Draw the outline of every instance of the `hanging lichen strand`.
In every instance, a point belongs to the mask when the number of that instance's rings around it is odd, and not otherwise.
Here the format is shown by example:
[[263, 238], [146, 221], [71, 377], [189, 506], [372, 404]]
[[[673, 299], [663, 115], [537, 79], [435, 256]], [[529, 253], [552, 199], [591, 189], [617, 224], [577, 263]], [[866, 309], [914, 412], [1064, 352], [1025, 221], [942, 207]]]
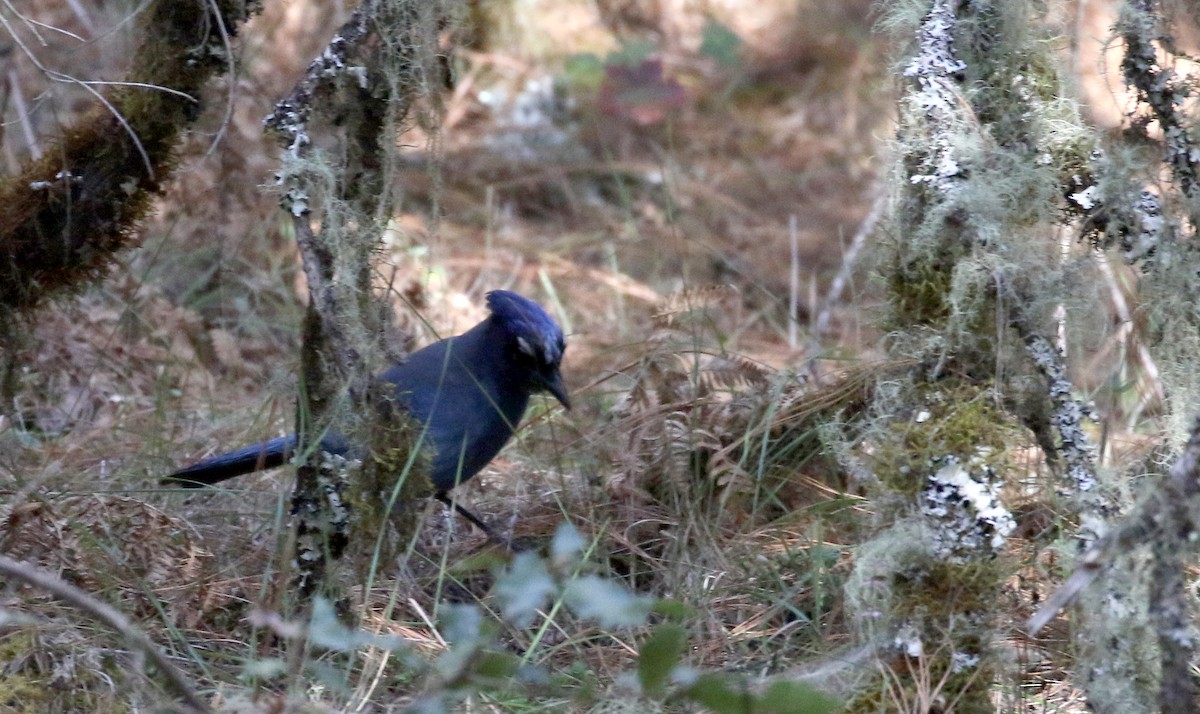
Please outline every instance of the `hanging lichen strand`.
[[[921, 17], [899, 2], [890, 9], [883, 26], [917, 43], [902, 66], [907, 85], [901, 91], [889, 252], [881, 263], [890, 303], [884, 322], [892, 355], [916, 360], [908, 380], [877, 386], [873, 409], [875, 423], [862, 450], [876, 477], [875, 505], [884, 528], [861, 549], [846, 594], [866, 640], [878, 649], [880, 678], [853, 701], [852, 711], [875, 711], [899, 705], [910, 711], [928, 695], [928, 706], [961, 712], [991, 712], [1000, 661], [992, 647], [1003, 588], [1015, 565], [1004, 547], [1017, 524], [1000, 495], [1017, 470], [1014, 453], [1036, 442], [1051, 452], [1062, 439], [1053, 428], [1047, 379], [1025, 348], [1048, 330], [1064, 289], [1051, 225], [1060, 217], [1062, 168], [1084, 165], [1094, 144], [1062, 93], [1039, 12], [1022, 2], [979, 3], [936, 0]], [[940, 683], [932, 696], [929, 682]]]

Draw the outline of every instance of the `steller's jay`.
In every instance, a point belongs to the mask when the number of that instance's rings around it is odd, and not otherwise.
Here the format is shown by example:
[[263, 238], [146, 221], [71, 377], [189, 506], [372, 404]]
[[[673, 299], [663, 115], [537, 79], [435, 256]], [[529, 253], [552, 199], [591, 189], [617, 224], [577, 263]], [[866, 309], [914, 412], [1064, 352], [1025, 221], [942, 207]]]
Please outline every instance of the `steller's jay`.
[[[491, 315], [463, 334], [441, 340], [411, 354], [408, 359], [383, 372], [378, 378], [394, 386], [394, 402], [405, 409], [421, 430], [419, 444], [433, 449], [431, 480], [436, 490], [436, 497], [491, 535], [484, 523], [447, 497], [448, 490], [474, 476], [501, 450], [524, 415], [530, 395], [538, 391], [548, 392], [569, 409], [569, 401], [559, 370], [565, 347], [562, 329], [538, 304], [511, 291], [497, 290], [486, 294]], [[266, 441], [204, 460], [170, 474], [163, 480], [191, 487], [210, 485], [250, 472], [278, 467], [291, 459], [297, 439], [292, 435]], [[341, 434], [329, 433], [320, 442], [321, 449], [330, 454], [356, 456], [355, 449]]]

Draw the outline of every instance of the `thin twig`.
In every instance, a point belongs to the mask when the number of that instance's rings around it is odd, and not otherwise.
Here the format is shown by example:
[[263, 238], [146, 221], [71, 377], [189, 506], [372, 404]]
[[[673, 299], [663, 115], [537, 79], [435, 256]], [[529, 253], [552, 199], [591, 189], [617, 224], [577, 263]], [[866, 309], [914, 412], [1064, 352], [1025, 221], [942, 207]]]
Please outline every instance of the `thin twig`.
[[843, 291], [849, 280], [858, 256], [882, 215], [888, 197], [881, 190], [876, 197], [869, 212], [860, 224], [843, 256], [841, 266], [831, 285], [823, 303], [815, 328], [815, 335], [819, 337], [827, 330], [831, 319], [832, 308], [839, 303]]
[[789, 218], [788, 225], [790, 248], [790, 267], [788, 325], [788, 343], [790, 349], [795, 350], [798, 344], [798, 314], [800, 269], [799, 268], [799, 248], [797, 218], [793, 213]]
[[23, 137], [29, 149], [30, 155], [35, 160], [40, 159], [43, 153], [37, 139], [37, 135], [32, 123], [28, 107], [20, 83], [19, 76], [15, 69], [10, 69], [8, 73], [8, 86], [10, 94], [13, 100], [14, 108]]
[[208, 712], [212, 711], [181, 672], [156, 648], [155, 644], [116, 609], [74, 586], [32, 565], [0, 555], [0, 574], [48, 592], [58, 599], [88, 614], [120, 634], [136, 648], [145, 654], [164, 675], [175, 694], [191, 709], [198, 712]]
[[[1183, 540], [1197, 532], [1197, 525], [1187, 508], [1177, 507], [1196, 500], [1200, 493], [1200, 418], [1194, 425], [1187, 445], [1170, 470], [1169, 475], [1123, 522], [1099, 539], [1080, 559], [1073, 573], [1027, 623], [1029, 635], [1034, 636], [1060, 612], [1072, 603], [1087, 586], [1120, 555], [1146, 544], [1159, 544], [1168, 539]], [[1181, 550], [1185, 544], [1176, 542], [1177, 550]]]

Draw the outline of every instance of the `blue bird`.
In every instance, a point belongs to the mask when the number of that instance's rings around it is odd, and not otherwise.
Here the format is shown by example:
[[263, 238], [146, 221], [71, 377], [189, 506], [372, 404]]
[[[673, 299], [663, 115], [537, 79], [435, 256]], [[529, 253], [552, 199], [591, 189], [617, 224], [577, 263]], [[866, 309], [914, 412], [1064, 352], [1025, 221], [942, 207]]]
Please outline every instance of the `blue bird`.
[[[533, 392], [547, 391], [569, 410], [570, 402], [559, 371], [566, 343], [560, 326], [536, 303], [511, 291], [497, 290], [486, 294], [491, 315], [463, 334], [441, 340], [419, 350], [378, 376], [393, 387], [394, 399], [422, 429], [419, 443], [433, 451], [430, 477], [438, 498], [490, 535], [489, 529], [477, 517], [449, 499], [446, 492], [476, 475], [512, 437]], [[210, 458], [170, 474], [164, 480], [191, 488], [212, 485], [243, 474], [278, 467], [290, 460], [296, 447], [296, 435], [288, 435]], [[329, 433], [319, 442], [322, 450], [331, 454], [357, 456], [356, 448], [338, 433]]]

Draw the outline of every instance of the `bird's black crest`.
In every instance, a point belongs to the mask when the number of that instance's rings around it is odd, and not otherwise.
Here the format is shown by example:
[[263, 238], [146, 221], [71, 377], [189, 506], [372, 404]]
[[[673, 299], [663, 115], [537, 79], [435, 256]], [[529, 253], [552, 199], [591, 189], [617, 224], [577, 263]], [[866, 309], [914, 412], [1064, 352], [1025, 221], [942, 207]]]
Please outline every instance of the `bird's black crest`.
[[549, 365], [558, 365], [562, 358], [565, 344], [562, 330], [552, 317], [537, 303], [513, 292], [502, 290], [497, 290], [487, 293], [487, 303], [493, 314], [517, 341], [521, 350]]

